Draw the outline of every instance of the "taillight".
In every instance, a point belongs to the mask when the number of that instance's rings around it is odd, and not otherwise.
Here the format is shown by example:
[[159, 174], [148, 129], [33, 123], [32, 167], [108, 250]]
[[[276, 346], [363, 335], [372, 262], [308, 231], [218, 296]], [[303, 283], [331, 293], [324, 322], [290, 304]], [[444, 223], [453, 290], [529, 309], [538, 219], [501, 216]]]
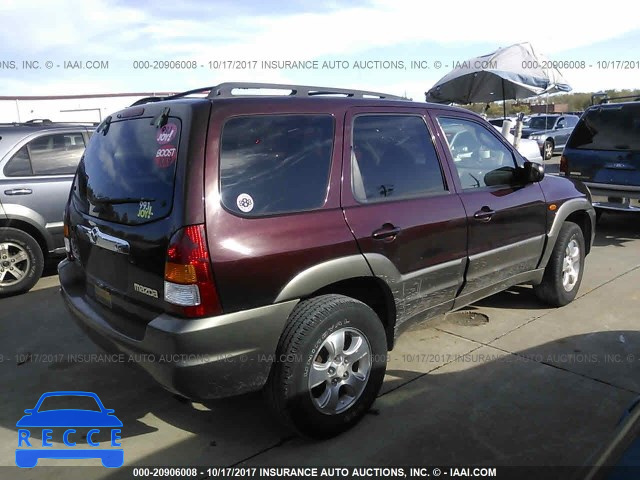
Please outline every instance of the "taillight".
[[563, 154], [560, 159], [559, 171], [565, 175], [565, 176], [569, 176], [569, 166], [567, 157]]
[[71, 238], [69, 220], [69, 216], [68, 209], [65, 209], [63, 216], [63, 228], [64, 244], [65, 248], [66, 256], [69, 261], [74, 261], [75, 257], [74, 256], [71, 242]]
[[220, 314], [222, 310], [217, 291], [215, 286], [205, 234], [204, 225], [193, 225], [182, 228], [173, 235], [168, 245], [165, 267], [164, 298], [166, 302], [180, 307], [180, 313], [187, 317], [199, 317]]

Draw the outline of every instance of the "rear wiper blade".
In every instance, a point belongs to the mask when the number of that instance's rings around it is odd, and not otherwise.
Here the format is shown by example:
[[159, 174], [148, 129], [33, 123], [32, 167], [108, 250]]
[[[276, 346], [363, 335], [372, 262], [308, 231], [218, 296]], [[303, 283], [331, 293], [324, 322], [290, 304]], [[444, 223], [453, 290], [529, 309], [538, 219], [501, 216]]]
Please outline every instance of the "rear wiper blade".
[[91, 202], [95, 204], [124, 204], [144, 202], [154, 202], [156, 199], [145, 197], [132, 197], [110, 198], [102, 198], [96, 197], [98, 198], [91, 199]]

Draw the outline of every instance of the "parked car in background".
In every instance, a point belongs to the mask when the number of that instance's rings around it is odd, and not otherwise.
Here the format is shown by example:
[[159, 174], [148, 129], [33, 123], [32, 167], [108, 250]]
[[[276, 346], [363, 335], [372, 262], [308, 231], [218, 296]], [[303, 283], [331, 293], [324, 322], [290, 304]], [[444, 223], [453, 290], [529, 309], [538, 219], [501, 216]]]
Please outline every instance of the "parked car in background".
[[[521, 138], [518, 143], [517, 150], [524, 158], [531, 162], [539, 163], [543, 163], [543, 159], [540, 150], [536, 141], [528, 139]], [[503, 126], [505, 120], [504, 118], [498, 118], [496, 119], [489, 119], [488, 122], [494, 126], [496, 130], [502, 134]], [[513, 127], [511, 133], [507, 133], [505, 137], [509, 143], [514, 144]], [[516, 124], [517, 118], [514, 117], [506, 119], [512, 122], [512, 126]]]
[[45, 260], [51, 256], [64, 254], [63, 211], [77, 166], [93, 128], [93, 124], [80, 124], [58, 123], [45, 120], [35, 120], [23, 123], [0, 124], [0, 295], [27, 292], [41, 276]]
[[542, 115], [532, 116], [527, 126], [522, 131], [522, 138], [529, 138], [537, 142], [544, 160], [549, 160], [554, 154], [562, 151], [573, 129], [578, 122], [579, 117], [575, 115], [562, 115], [554, 114], [552, 115]]
[[626, 103], [609, 103], [590, 107], [584, 113], [569, 139], [560, 161], [560, 170], [565, 176], [583, 181], [590, 189], [598, 215], [607, 210], [640, 211], [640, 101]]
[[[376, 398], [385, 374], [387, 355], [399, 335], [411, 325], [522, 283], [532, 284], [538, 297], [551, 306], [563, 306], [575, 299], [594, 236], [595, 213], [587, 189], [579, 182], [544, 174], [543, 166], [526, 161], [486, 120], [462, 108], [413, 102], [383, 94], [332, 88], [262, 84], [221, 84], [130, 107], [108, 118], [98, 127], [79, 166], [65, 214], [68, 255], [59, 265], [61, 294], [75, 321], [100, 345], [110, 351], [140, 354], [141, 366], [168, 390], [193, 399], [224, 397], [264, 389], [282, 423], [306, 436], [321, 438], [334, 436], [360, 421]], [[279, 89], [287, 95], [259, 94]], [[253, 89], [259, 93], [235, 95]]]

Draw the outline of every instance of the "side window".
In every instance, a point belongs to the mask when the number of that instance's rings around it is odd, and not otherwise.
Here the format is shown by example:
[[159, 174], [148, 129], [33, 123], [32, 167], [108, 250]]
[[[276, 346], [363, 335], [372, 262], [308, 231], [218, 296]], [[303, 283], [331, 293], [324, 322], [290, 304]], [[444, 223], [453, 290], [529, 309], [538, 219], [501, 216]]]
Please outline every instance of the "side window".
[[421, 117], [413, 115], [363, 115], [355, 117], [353, 126], [352, 161], [352, 186], [354, 195], [359, 202], [368, 202], [438, 193], [446, 191], [441, 169], [431, 137], [424, 121]]
[[443, 131], [463, 188], [469, 189], [500, 185], [508, 185], [513, 182], [516, 169], [516, 164], [512, 152], [483, 126], [475, 122], [458, 118], [444, 117], [439, 117], [438, 122]]
[[13, 177], [32, 176], [32, 171], [27, 146], [23, 146], [18, 152], [16, 152], [6, 165], [4, 169], [4, 175], [8, 177]]
[[578, 119], [579, 118], [573, 117], [567, 117], [567, 127], [574, 127], [577, 125]]
[[257, 216], [311, 210], [323, 206], [327, 196], [334, 132], [334, 121], [331, 115], [251, 115], [231, 118], [224, 124], [221, 140], [220, 167], [221, 196], [223, 205], [235, 213], [247, 216]]
[[81, 132], [75, 132], [71, 133], [65, 133], [42, 136], [31, 141], [28, 146], [33, 171], [33, 175], [57, 175], [74, 174], [85, 147], [83, 136]]

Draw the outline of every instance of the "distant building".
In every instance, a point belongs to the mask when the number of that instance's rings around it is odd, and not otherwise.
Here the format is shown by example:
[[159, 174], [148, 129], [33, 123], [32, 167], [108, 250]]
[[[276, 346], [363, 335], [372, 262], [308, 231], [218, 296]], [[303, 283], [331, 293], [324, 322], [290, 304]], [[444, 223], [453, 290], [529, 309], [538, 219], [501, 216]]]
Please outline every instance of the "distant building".
[[53, 121], [80, 122], [99, 122], [113, 112], [117, 111], [130, 105], [141, 98], [152, 96], [162, 96], [171, 95], [171, 92], [143, 92], [137, 93], [88, 94], [84, 95], [49, 96], [0, 96], [0, 123], [23, 122], [34, 119], [48, 119]]
[[545, 113], [569, 113], [569, 105], [565, 103], [561, 104], [549, 103], [551, 104], [530, 104], [530, 110], [532, 114], [540, 113], [544, 114]]

